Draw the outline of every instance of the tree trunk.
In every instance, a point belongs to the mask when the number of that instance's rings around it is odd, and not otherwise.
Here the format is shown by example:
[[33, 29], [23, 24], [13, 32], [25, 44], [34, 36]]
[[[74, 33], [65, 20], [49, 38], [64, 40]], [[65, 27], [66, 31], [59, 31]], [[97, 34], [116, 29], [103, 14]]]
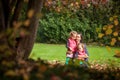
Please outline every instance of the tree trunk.
[[15, 55], [15, 51], [13, 49], [12, 45], [9, 44], [10, 41], [13, 42], [10, 40], [7, 40], [11, 38], [8, 38], [8, 35], [6, 31], [8, 30], [7, 26], [8, 18], [9, 15], [4, 13], [8, 10], [4, 10], [8, 8], [6, 7], [5, 6], [6, 3], [5, 2], [0, 0], [0, 22], [1, 20], [0, 25], [0, 61], [4, 59], [8, 60], [8, 61], [16, 59], [12, 57], [16, 56]]
[[22, 36], [19, 42], [19, 44], [17, 50], [17, 58], [23, 59], [27, 59], [28, 58], [30, 53], [31, 53], [34, 43], [36, 36], [38, 26], [39, 22], [39, 20], [38, 13], [39, 15], [42, 8], [43, 0], [29, 0], [28, 4], [28, 8], [27, 12], [28, 10], [27, 14], [31, 9], [32, 11], [33, 9], [34, 13], [32, 17], [27, 17], [26, 21], [27, 20], [30, 20], [30, 22], [29, 26], [25, 26], [24, 24], [24, 29], [25, 27], [28, 32], [28, 35], [27, 35], [23, 37]]

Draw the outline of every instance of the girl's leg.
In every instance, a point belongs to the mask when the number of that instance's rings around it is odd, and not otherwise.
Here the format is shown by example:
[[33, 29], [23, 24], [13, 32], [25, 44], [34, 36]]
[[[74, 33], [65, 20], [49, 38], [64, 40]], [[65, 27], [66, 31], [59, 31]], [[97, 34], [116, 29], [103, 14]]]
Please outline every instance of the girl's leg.
[[84, 62], [80, 61], [79, 64], [82, 65], [83, 63]]
[[70, 60], [70, 58], [68, 57], [66, 57], [66, 61], [65, 64], [68, 65]]
[[89, 67], [89, 63], [88, 62], [84, 60], [85, 61], [80, 61], [79, 63], [81, 68], [82, 67], [88, 68]]

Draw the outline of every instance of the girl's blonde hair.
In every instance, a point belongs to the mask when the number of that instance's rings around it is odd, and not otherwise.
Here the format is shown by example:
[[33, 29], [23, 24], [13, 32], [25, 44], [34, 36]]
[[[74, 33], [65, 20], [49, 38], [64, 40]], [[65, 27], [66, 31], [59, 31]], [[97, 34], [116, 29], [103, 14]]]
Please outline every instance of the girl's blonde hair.
[[69, 35], [72, 36], [75, 34], [77, 34], [77, 32], [75, 31], [71, 31]]
[[80, 49], [80, 45], [84, 50], [84, 45], [85, 44], [81, 43], [77, 45], [77, 49]]

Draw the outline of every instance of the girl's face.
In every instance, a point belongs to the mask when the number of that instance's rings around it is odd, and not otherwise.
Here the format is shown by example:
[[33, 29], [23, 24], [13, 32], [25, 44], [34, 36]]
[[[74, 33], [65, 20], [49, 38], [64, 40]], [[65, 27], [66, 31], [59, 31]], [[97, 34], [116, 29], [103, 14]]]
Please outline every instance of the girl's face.
[[77, 41], [81, 41], [81, 35], [79, 33], [76, 37], [76, 39]]
[[78, 50], [83, 50], [83, 46], [82, 45], [78, 45]]
[[76, 39], [77, 34], [73, 34], [71, 37], [72, 39]]

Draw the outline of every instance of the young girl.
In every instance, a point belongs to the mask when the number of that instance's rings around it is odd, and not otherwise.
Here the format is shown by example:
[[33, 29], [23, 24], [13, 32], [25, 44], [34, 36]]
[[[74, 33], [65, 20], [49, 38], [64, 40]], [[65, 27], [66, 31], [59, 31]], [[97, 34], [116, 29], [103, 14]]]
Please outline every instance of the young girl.
[[66, 56], [66, 60], [65, 64], [69, 64], [69, 61], [74, 58], [73, 57], [73, 56], [76, 50], [76, 46], [77, 46], [76, 42], [76, 38], [77, 32], [75, 31], [71, 31], [70, 33], [70, 37], [68, 38], [67, 45], [67, 49]]
[[78, 53], [77, 57], [78, 55], [77, 59], [82, 60], [86, 60], [84, 59], [88, 58], [88, 56], [85, 51], [84, 46], [84, 44], [83, 43], [79, 43], [77, 46], [77, 55]]

